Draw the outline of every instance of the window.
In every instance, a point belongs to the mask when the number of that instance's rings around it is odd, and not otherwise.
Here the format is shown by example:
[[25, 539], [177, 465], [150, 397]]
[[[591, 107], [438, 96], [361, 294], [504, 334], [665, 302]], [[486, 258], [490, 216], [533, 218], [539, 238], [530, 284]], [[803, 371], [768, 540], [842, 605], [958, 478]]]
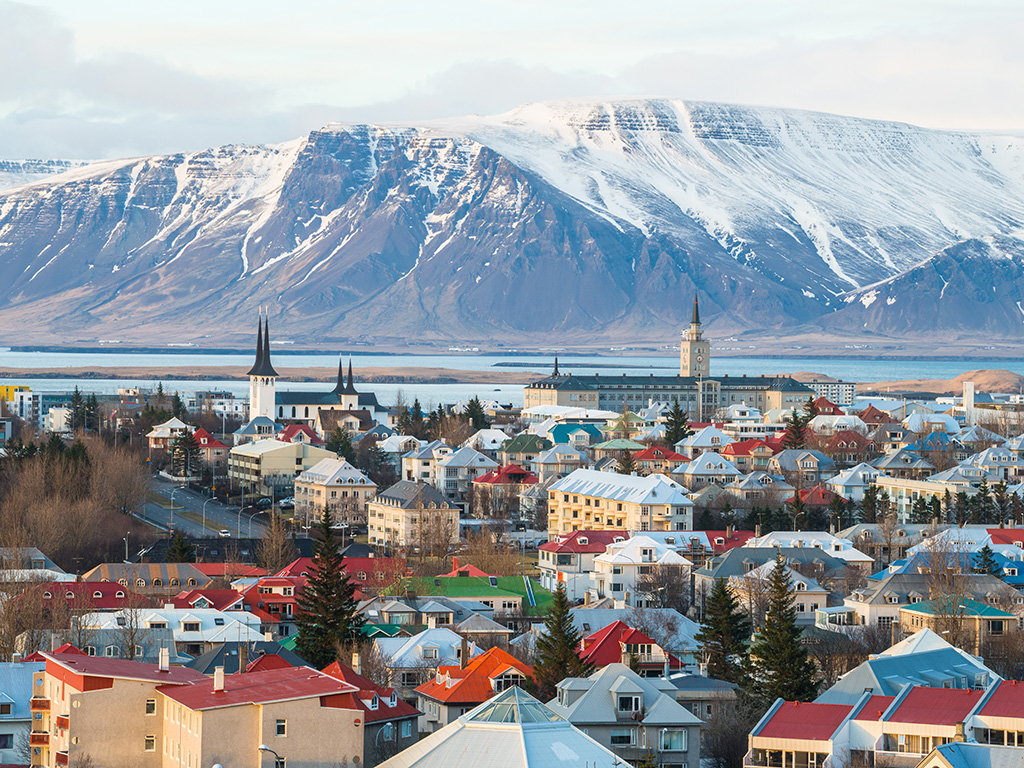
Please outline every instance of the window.
[[120, 655], [120, 650], [118, 646], [107, 646], [105, 649], [105, 656], [112, 658], [118, 658]]
[[640, 697], [631, 695], [620, 695], [617, 700], [618, 702], [618, 711], [623, 712], [635, 712], [640, 710]]
[[412, 733], [412, 720], [404, 720], [401, 724], [401, 738], [407, 738], [411, 737]]
[[687, 733], [685, 729], [666, 729], [661, 731], [661, 745], [660, 749], [663, 751], [687, 751]]
[[156, 749], [156, 739], [155, 735], [146, 735], [144, 743], [144, 750], [147, 752], [154, 752]]
[[287, 735], [287, 721], [284, 719], [276, 719], [276, 736], [283, 737]]
[[200, 629], [200, 622], [183, 622], [182, 629], [186, 632], [198, 632]]
[[614, 746], [617, 745], [632, 745], [634, 742], [634, 733], [633, 729], [627, 728], [621, 728], [619, 729], [611, 729], [610, 736], [610, 744]]
[[147, 699], [145, 705], [145, 715], [156, 715], [156, 699]]
[[13, 734], [0, 734], [0, 749], [13, 749]]
[[222, 617], [215, 617], [214, 622], [215, 626], [224, 626], [225, 622], [224, 618]]
[[274, 763], [274, 768], [286, 768], [286, 758], [276, 757]]
[[433, 647], [423, 647], [423, 658], [428, 659], [434, 659], [438, 658], [438, 649]]

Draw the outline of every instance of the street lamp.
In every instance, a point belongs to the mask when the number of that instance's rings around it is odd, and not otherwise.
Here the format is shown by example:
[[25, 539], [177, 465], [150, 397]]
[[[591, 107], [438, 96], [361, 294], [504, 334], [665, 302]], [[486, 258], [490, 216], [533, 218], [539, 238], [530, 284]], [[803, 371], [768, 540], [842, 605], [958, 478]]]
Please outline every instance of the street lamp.
[[125, 564], [129, 563], [129, 542], [128, 537], [131, 533], [129, 531], [124, 538], [123, 536], [123, 540], [125, 544]]
[[261, 744], [258, 748], [258, 752], [268, 752], [274, 756], [275, 760], [275, 766], [283, 764], [283, 760], [275, 751], [271, 749], [265, 744]]
[[[251, 540], [252, 536], [251, 524], [254, 516], [264, 513], [267, 510], [258, 510], [248, 516], [248, 536]], [[241, 532], [239, 527], [239, 537]]]
[[203, 515], [202, 519], [202, 523], [205, 533], [206, 527], [206, 505], [215, 499], [212, 497], [205, 501], [203, 505], [202, 514]]
[[181, 488], [174, 488], [171, 490], [170, 501], [170, 513], [169, 528], [173, 529], [174, 521], [173, 515], [174, 511], [174, 495], [177, 490], [181, 490]]

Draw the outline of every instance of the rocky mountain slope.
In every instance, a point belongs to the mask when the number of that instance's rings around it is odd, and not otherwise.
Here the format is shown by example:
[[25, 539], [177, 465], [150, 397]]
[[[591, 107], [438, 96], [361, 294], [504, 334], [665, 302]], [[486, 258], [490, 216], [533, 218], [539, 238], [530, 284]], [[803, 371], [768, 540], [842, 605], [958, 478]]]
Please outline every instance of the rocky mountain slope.
[[932, 131], [906, 125], [779, 109], [650, 100], [607, 103], [558, 102], [529, 105], [500, 116], [463, 118], [415, 126], [330, 125], [294, 142], [273, 146], [227, 146], [203, 152], [97, 163], [0, 193], [0, 325], [48, 342], [116, 338], [137, 341], [232, 340], [250, 332], [256, 307], [268, 307], [276, 334], [298, 341], [563, 343], [588, 340], [675, 341], [695, 291], [701, 296], [703, 316], [714, 333], [822, 328], [839, 333], [873, 331], [899, 336], [987, 333], [1011, 339], [1021, 331], [1020, 265], [1024, 252], [1024, 137]]

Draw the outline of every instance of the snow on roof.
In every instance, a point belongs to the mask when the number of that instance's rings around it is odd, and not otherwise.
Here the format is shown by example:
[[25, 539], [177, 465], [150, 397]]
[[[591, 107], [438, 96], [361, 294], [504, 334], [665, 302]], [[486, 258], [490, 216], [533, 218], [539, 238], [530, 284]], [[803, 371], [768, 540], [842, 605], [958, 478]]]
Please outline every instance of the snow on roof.
[[645, 477], [582, 469], [577, 469], [551, 486], [550, 490], [564, 493], [584, 495], [631, 503], [685, 506], [692, 506], [692, 502], [687, 498], [687, 490], [678, 483], [660, 474], [656, 474]]

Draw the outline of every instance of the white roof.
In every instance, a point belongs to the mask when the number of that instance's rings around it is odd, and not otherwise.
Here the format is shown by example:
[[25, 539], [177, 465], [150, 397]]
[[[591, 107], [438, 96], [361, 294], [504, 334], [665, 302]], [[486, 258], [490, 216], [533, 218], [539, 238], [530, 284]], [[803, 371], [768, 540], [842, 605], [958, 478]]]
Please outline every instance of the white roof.
[[853, 563], [871, 563], [874, 559], [854, 548], [851, 542], [827, 532], [813, 531], [776, 531], [759, 537], [752, 537], [742, 546], [750, 548], [764, 548], [769, 547], [792, 548], [800, 547], [821, 549], [834, 557]]
[[[671, 547], [660, 541], [642, 534], [631, 537], [626, 540], [612, 543], [608, 545], [605, 552], [597, 556], [594, 560], [605, 563], [616, 564], [638, 565], [642, 563], [656, 563], [660, 565], [676, 565], [687, 566], [692, 565], [691, 561], [679, 554]], [[654, 560], [641, 560], [641, 549], [653, 549]], [[679, 532], [680, 536], [687, 532]]]
[[500, 429], [486, 428], [478, 431], [461, 444], [464, 447], [470, 447], [479, 450], [498, 450], [508, 438], [507, 434]]
[[344, 459], [325, 458], [302, 473], [296, 478], [296, 482], [320, 485], [373, 485], [372, 481], [360, 470]]
[[688, 490], [678, 483], [661, 474], [653, 474], [645, 477], [583, 469], [577, 469], [551, 486], [550, 490], [566, 493], [594, 496], [611, 500], [642, 504], [693, 506], [687, 496]]
[[725, 475], [738, 477], [742, 474], [731, 461], [722, 457], [718, 453], [709, 451], [701, 454], [699, 457], [688, 463], [681, 464], [672, 470], [673, 474], [692, 475], [714, 475], [718, 476]]
[[424, 444], [424, 441], [421, 441], [414, 437], [406, 435], [399, 435], [395, 434], [377, 443], [377, 447], [385, 453], [405, 453]]
[[843, 470], [826, 482], [830, 485], [834, 485], [840, 487], [857, 487], [866, 486], [874, 479], [883, 473], [878, 469], [864, 462]]
[[940, 413], [912, 413], [903, 420], [902, 425], [911, 431], [917, 433], [925, 433], [933, 431], [935, 426], [940, 426], [942, 430], [952, 435], [958, 435], [960, 431], [960, 426], [952, 416]]
[[471, 467], [493, 469], [499, 466], [494, 460], [483, 454], [473, 448], [467, 446], [459, 449], [439, 460], [436, 464], [440, 467]]
[[[746, 584], [754, 584], [764, 582], [770, 579], [776, 567], [776, 561], [767, 561], [760, 566], [742, 574], [734, 575], [728, 578], [729, 583], [741, 589], [746, 588]], [[815, 579], [804, 576], [788, 566], [784, 566], [784, 571], [788, 576], [793, 587], [793, 592], [820, 591], [826, 591]], [[796, 584], [802, 584], [804, 589], [798, 589]]]
[[555, 418], [562, 421], [573, 419], [605, 420], [620, 417], [620, 413], [613, 411], [554, 405], [541, 405], [523, 409], [521, 414], [525, 417], [536, 418]]
[[[144, 608], [86, 614], [82, 619], [83, 626], [93, 629], [119, 629], [118, 619], [123, 618], [127, 611], [138, 611], [140, 625], [148, 628], [153, 622], [164, 623], [173, 635], [175, 642], [216, 643], [233, 641], [246, 642], [258, 642], [264, 639], [259, 618], [252, 613], [237, 610], [227, 611], [199, 608]], [[184, 623], [199, 623], [198, 631], [185, 631]]]
[[[373, 641], [376, 648], [388, 662], [388, 666], [395, 668], [419, 667], [423, 665], [423, 657], [421, 651], [422, 647], [437, 647], [437, 659], [431, 659], [431, 664], [444, 665], [459, 664], [457, 653], [461, 646], [462, 637], [447, 628], [426, 629], [413, 637], [377, 638]], [[479, 650], [471, 647], [470, 656], [476, 655]]]
[[736, 441], [731, 437], [720, 430], [712, 426], [708, 426], [701, 429], [692, 435], [682, 440], [675, 444], [675, 449], [714, 447], [722, 447]]
[[809, 425], [811, 430], [815, 432], [828, 432], [832, 433], [842, 430], [851, 430], [866, 435], [868, 431], [867, 425], [856, 415], [824, 415], [820, 414], [811, 419]]

